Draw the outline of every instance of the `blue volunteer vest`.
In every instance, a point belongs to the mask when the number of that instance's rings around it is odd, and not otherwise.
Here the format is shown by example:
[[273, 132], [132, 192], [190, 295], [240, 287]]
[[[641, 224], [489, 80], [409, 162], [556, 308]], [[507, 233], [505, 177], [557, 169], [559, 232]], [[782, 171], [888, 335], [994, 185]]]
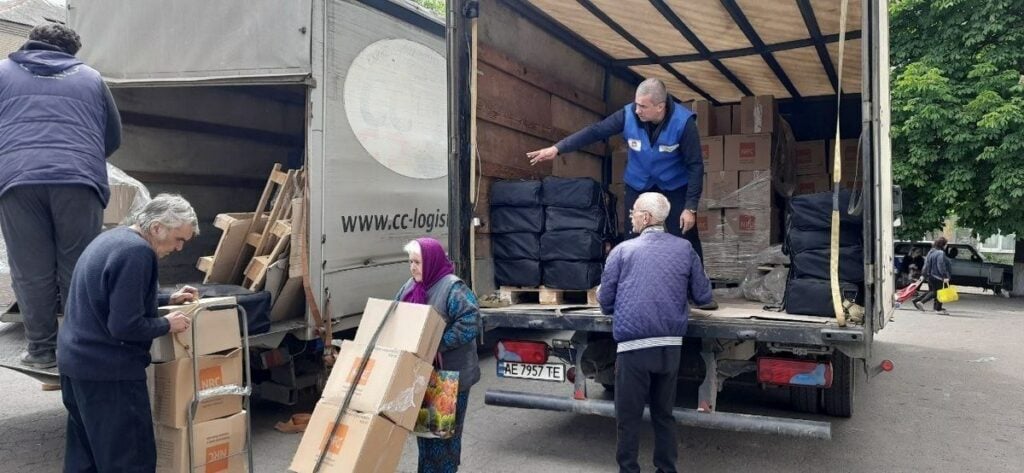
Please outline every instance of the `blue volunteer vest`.
[[649, 138], [634, 110], [634, 104], [630, 103], [624, 107], [625, 115], [623, 135], [628, 147], [628, 160], [623, 181], [635, 190], [642, 191], [656, 186], [662, 190], [667, 191], [679, 189], [688, 183], [688, 171], [684, 163], [680, 144], [685, 124], [694, 113], [679, 103], [674, 103], [672, 113], [655, 143], [651, 143]]

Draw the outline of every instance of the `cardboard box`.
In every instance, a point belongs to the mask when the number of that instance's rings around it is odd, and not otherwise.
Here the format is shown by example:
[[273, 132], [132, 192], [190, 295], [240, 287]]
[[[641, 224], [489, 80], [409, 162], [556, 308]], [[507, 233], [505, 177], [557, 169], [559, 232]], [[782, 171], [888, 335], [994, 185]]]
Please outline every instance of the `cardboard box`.
[[741, 109], [740, 105], [730, 105], [731, 115], [731, 128], [729, 133], [721, 133], [724, 134], [741, 134]]
[[[179, 334], [167, 334], [154, 340], [151, 349], [152, 363], [167, 362], [182, 358], [212, 354], [241, 347], [241, 336], [235, 297], [218, 297], [202, 299], [194, 304], [160, 307], [160, 316], [162, 316], [178, 310], [193, 316], [193, 322], [189, 329]], [[191, 347], [193, 330], [196, 331], [196, 347]], [[196, 303], [202, 308], [197, 310]]]
[[713, 107], [710, 102], [703, 100], [699, 100], [694, 102], [693, 101], [692, 110], [696, 115], [696, 123], [700, 137], [711, 136], [714, 134], [714, 122]]
[[731, 134], [732, 128], [732, 109], [730, 105], [714, 106], [713, 113], [713, 129], [711, 130], [714, 135], [726, 135]]
[[[185, 428], [187, 424], [187, 412], [194, 395], [192, 361], [188, 357], [170, 362], [152, 365], [154, 369], [154, 381], [153, 417], [157, 423], [174, 428]], [[241, 385], [243, 381], [242, 368], [242, 352], [239, 348], [226, 353], [200, 356], [198, 360], [199, 372], [200, 390], [230, 385]], [[196, 413], [195, 422], [202, 422], [235, 414], [242, 410], [242, 396], [227, 396], [208, 399], [200, 402]]]
[[707, 173], [707, 186], [703, 193], [710, 201], [707, 203], [709, 208], [721, 207], [723, 199], [738, 190], [738, 171], [719, 171], [715, 172]]
[[698, 211], [695, 216], [697, 231], [702, 243], [706, 241], [720, 241], [722, 237], [722, 210], [708, 210], [706, 211]]
[[616, 151], [612, 154], [612, 166], [610, 180], [610, 184], [619, 184], [624, 182], [625, 171], [628, 163], [628, 151], [624, 150]]
[[725, 209], [723, 213], [723, 231], [725, 239], [729, 241], [752, 242], [768, 244], [779, 241], [781, 227], [776, 210], [769, 208], [763, 209]]
[[766, 133], [749, 135], [734, 135], [726, 136], [724, 142], [724, 169], [728, 171], [763, 170], [770, 170], [772, 162], [772, 136]]
[[[372, 353], [363, 373], [358, 382], [349, 407], [360, 412], [383, 415], [400, 427], [410, 431], [414, 428], [422, 401], [433, 367], [411, 353], [387, 348], [375, 348]], [[340, 352], [323, 391], [322, 400], [341, 405], [352, 385], [367, 346], [349, 341], [342, 343]]]
[[803, 194], [810, 194], [824, 192], [831, 190], [831, 177], [827, 174], [816, 174], [814, 175], [808, 175], [798, 176], [796, 182], [796, 187], [794, 193], [798, 195]]
[[760, 183], [763, 178], [767, 182], [770, 188], [771, 180], [771, 172], [767, 170], [762, 170], [758, 171], [738, 171], [738, 185], [740, 189], [753, 183], [756, 181]]
[[[229, 417], [194, 424], [193, 433], [193, 472], [198, 473], [216, 472], [241, 473], [246, 471], [246, 456], [242, 453], [246, 448], [246, 412], [243, 411]], [[188, 430], [184, 428], [179, 429], [158, 425], [155, 430], [157, 451], [157, 473], [180, 473], [189, 471], [189, 457]]]
[[367, 302], [354, 341], [361, 344], [369, 344], [376, 330], [382, 328], [375, 346], [411, 352], [423, 360], [432, 363], [436, 354], [445, 326], [444, 319], [428, 305], [398, 302], [394, 312], [382, 327], [382, 323], [393, 301], [371, 298]]
[[342, 418], [337, 429], [333, 429], [340, 407], [321, 400], [316, 407], [288, 470], [299, 473], [310, 473], [314, 470], [319, 454], [326, 449], [320, 473], [391, 473], [395, 471], [400, 460], [408, 432], [380, 416], [348, 410]]
[[108, 226], [117, 226], [130, 214], [134, 201], [138, 191], [136, 187], [126, 184], [113, 184], [109, 186], [110, 196], [107, 206], [104, 210], [103, 217], [103, 225]]
[[708, 173], [716, 171], [720, 171], [724, 169], [724, 140], [722, 136], [710, 136], [700, 138], [701, 153], [704, 165], [704, 172]]
[[618, 220], [619, 227], [618, 230], [623, 233], [629, 229], [630, 224], [625, 203], [625, 189], [626, 185], [622, 183], [617, 183], [609, 185], [609, 191], [616, 197], [616, 213]]
[[773, 96], [767, 95], [763, 96], [748, 96], [742, 97], [740, 105], [740, 133], [745, 134], [770, 133], [776, 132], [775, 119], [777, 112], [777, 106]]
[[797, 142], [794, 145], [795, 168], [797, 176], [823, 174], [828, 173], [826, 158], [826, 141], [822, 140], [817, 141]]

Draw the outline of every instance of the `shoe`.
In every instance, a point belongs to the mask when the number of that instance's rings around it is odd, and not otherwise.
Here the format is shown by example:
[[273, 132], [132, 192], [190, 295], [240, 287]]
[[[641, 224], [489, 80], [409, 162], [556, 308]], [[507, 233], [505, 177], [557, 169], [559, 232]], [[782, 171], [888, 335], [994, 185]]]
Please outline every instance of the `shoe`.
[[23, 353], [20, 361], [24, 365], [38, 369], [46, 369], [55, 367], [57, 363], [55, 351], [47, 351], [37, 354], [32, 354], [28, 352]]
[[936, 311], [936, 314], [941, 315], [949, 315], [949, 313], [947, 310], [943, 309]]
[[925, 311], [925, 309], [922, 303], [915, 301], [913, 303], [916, 308], [920, 311]]
[[712, 300], [710, 303], [703, 305], [697, 307], [698, 309], [711, 311], [716, 310], [720, 307], [719, 306], [716, 301]]

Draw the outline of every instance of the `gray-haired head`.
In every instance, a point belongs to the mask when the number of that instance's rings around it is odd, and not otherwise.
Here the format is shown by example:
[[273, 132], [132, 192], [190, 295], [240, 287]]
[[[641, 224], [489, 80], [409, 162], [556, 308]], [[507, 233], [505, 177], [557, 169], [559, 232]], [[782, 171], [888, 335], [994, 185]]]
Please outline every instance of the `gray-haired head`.
[[656, 78], [648, 78], [639, 85], [636, 90], [636, 97], [644, 96], [648, 96], [654, 104], [664, 103], [667, 99], [667, 90], [663, 82]]
[[648, 212], [652, 218], [651, 225], [662, 225], [667, 218], [670, 210], [670, 204], [668, 200], [664, 195], [654, 192], [648, 192], [640, 195], [635, 202], [632, 210], [636, 212]]
[[29, 39], [46, 43], [59, 48], [68, 54], [75, 55], [81, 48], [81, 40], [79, 35], [72, 29], [62, 24], [52, 22], [39, 25], [32, 29], [29, 35]]
[[405, 253], [410, 256], [417, 255], [421, 255], [422, 251], [421, 246], [417, 240], [411, 240], [404, 245], [403, 249]]
[[195, 211], [189, 202], [181, 196], [176, 194], [160, 194], [154, 198], [131, 217], [127, 223], [136, 225], [148, 234], [156, 223], [160, 223], [164, 227], [171, 229], [179, 228], [184, 225], [192, 226], [194, 236], [199, 234], [198, 220]]

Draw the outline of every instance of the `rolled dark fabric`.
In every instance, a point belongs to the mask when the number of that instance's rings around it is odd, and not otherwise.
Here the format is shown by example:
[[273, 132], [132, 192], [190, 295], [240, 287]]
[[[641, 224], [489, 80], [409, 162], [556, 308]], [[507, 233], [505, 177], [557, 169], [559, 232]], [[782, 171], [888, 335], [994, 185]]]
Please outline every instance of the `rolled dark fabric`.
[[503, 180], [494, 182], [491, 186], [490, 205], [525, 207], [533, 207], [542, 205], [541, 193], [542, 191], [542, 185], [541, 181], [523, 181]]
[[599, 206], [587, 208], [573, 208], [548, 206], [545, 210], [546, 215], [545, 220], [545, 227], [546, 231], [570, 230], [577, 229], [599, 232], [603, 230], [605, 220], [604, 213]]
[[544, 208], [539, 206], [533, 207], [491, 206], [490, 211], [490, 229], [492, 233], [541, 233], [544, 229], [544, 223], [545, 217]]
[[604, 255], [603, 240], [598, 233], [587, 230], [564, 230], [560, 231], [549, 231], [540, 236], [540, 260], [545, 261], [563, 260], [570, 261], [586, 261], [601, 260]]
[[507, 260], [528, 259], [536, 260], [540, 259], [540, 235], [535, 233], [507, 233], [503, 234], [491, 234], [492, 246], [492, 252], [495, 259]]
[[[834, 313], [832, 301], [830, 281], [819, 279], [790, 279], [787, 283], [784, 302], [784, 310], [790, 314], [833, 317]], [[840, 282], [840, 295], [845, 300], [854, 300], [860, 304], [864, 303], [859, 285], [847, 282]]]
[[[810, 278], [826, 280], [830, 279], [830, 248], [821, 250], [810, 250], [791, 255], [791, 265], [790, 270], [792, 278]], [[856, 283], [860, 283], [864, 281], [863, 247], [853, 247], [839, 248], [839, 280]]]
[[573, 208], [588, 208], [600, 205], [602, 192], [601, 185], [595, 180], [588, 178], [566, 178], [551, 176], [543, 180], [542, 200], [544, 205], [551, 206]]
[[518, 260], [499, 260], [494, 260], [495, 276], [496, 285], [501, 286], [518, 286], [535, 287], [541, 285], [541, 267], [539, 261], [522, 259]]
[[549, 261], [543, 263], [543, 284], [549, 288], [568, 290], [588, 290], [600, 284], [602, 269], [602, 264], [598, 262], [576, 261]]
[[[805, 230], [831, 230], [832, 197], [834, 193], [828, 192], [793, 196], [789, 203], [789, 227]], [[849, 190], [840, 190], [839, 195], [840, 225], [853, 225], [859, 230], [863, 224], [862, 215], [849, 215], [848, 210], [851, 194]]]
[[[796, 228], [790, 228], [786, 236], [785, 244], [783, 248], [785, 254], [790, 255], [813, 250], [828, 250], [830, 247], [830, 230], [803, 230]], [[863, 239], [861, 229], [850, 225], [843, 225], [840, 229], [840, 247], [862, 246]]]

